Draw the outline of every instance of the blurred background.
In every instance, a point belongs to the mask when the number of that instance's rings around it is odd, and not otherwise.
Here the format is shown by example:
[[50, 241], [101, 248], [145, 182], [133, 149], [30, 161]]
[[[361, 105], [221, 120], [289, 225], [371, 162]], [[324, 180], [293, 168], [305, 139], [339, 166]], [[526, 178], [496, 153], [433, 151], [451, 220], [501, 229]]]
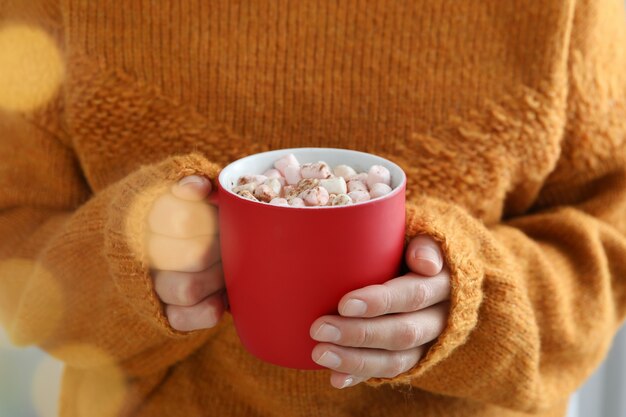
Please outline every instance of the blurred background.
[[60, 381], [63, 365], [36, 347], [24, 348], [16, 348], [10, 344], [4, 332], [0, 326], [0, 417], [58, 417], [58, 399], [60, 391]]
[[[60, 379], [63, 365], [35, 347], [18, 349], [10, 345], [4, 334], [0, 328], [0, 417], [57, 417], [58, 396], [60, 391]], [[568, 417], [626, 417], [626, 326], [616, 337], [610, 353], [605, 362], [576, 394], [571, 397]]]

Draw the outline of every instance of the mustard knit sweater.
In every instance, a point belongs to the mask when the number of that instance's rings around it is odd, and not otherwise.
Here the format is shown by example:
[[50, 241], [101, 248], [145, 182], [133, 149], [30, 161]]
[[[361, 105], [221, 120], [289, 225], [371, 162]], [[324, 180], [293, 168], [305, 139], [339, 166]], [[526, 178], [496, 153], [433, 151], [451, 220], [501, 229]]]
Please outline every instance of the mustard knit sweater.
[[[0, 67], [0, 76], [23, 75], [0, 91], [0, 322], [15, 344], [36, 345], [65, 362], [60, 417], [340, 416], [488, 416], [564, 416], [568, 398], [602, 361], [626, 312], [626, 27], [622, 0], [476, 1], [421, 1], [45, 0], [0, 0], [0, 57], [13, 54], [28, 57]], [[303, 146], [341, 147], [368, 151], [396, 161], [408, 174], [406, 235], [429, 234], [441, 243], [451, 271], [451, 309], [446, 329], [416, 367], [394, 379], [375, 379], [341, 391], [329, 386], [329, 370], [299, 371], [262, 363], [242, 349], [229, 314], [213, 329], [181, 333], [169, 326], [152, 285], [141, 240], [146, 214], [157, 195], [182, 176], [199, 173], [214, 179], [222, 166], [239, 157], [264, 150]]]

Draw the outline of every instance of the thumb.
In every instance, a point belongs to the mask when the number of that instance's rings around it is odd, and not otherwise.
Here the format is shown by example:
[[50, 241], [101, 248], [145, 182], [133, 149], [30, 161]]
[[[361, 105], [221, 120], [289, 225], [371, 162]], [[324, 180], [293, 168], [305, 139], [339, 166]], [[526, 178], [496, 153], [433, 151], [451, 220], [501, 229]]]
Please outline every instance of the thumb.
[[172, 194], [180, 199], [188, 201], [200, 201], [206, 198], [211, 193], [212, 189], [211, 182], [206, 177], [198, 175], [191, 175], [183, 178], [173, 185], [171, 189]]
[[437, 275], [443, 269], [443, 259], [440, 247], [438, 243], [434, 239], [427, 235], [420, 235], [413, 238], [408, 245], [405, 254], [405, 260], [410, 270], [415, 273], [420, 275], [431, 276]]

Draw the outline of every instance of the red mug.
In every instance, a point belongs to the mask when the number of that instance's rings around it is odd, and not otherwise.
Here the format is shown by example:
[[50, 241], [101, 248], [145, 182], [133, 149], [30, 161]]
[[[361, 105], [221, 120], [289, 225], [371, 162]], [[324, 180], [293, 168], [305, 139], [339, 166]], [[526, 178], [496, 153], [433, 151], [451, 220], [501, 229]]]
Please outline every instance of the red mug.
[[[399, 166], [388, 160], [374, 155], [346, 149], [324, 148], [293, 148], [255, 154], [235, 161], [224, 168], [219, 175], [216, 200], [219, 205], [220, 242], [225, 283], [236, 330], [245, 348], [257, 358], [273, 364], [296, 369], [324, 369], [312, 360], [311, 353], [317, 342], [310, 337], [309, 328], [319, 316], [337, 314], [338, 301], [348, 292], [369, 285], [382, 283], [398, 275], [402, 264], [405, 232], [405, 201], [406, 175]], [[292, 152], [300, 163], [324, 161], [332, 167], [341, 164], [351, 165], [358, 172], [367, 171], [371, 165], [383, 165], [390, 171], [392, 192], [385, 196], [365, 202], [346, 206], [297, 208], [271, 205], [242, 198], [231, 191], [240, 175], [259, 174], [273, 167], [274, 161]]]

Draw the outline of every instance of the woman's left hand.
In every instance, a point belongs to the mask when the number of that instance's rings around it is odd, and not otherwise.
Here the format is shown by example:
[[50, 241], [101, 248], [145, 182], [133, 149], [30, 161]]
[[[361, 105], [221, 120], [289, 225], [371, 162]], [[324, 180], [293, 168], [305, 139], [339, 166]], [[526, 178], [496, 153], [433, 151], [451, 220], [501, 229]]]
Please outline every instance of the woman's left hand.
[[441, 334], [447, 322], [449, 308], [450, 280], [448, 268], [444, 263], [439, 246], [430, 236], [423, 235], [413, 238], [407, 247], [405, 259], [411, 273], [392, 279], [381, 285], [372, 285], [352, 291], [344, 296], [339, 303], [339, 315], [322, 316], [313, 323], [310, 329], [311, 338], [321, 342], [312, 350], [312, 357], [315, 362], [332, 370], [330, 381], [332, 386], [339, 388], [353, 386], [372, 377], [394, 377], [414, 367], [432, 342]]

